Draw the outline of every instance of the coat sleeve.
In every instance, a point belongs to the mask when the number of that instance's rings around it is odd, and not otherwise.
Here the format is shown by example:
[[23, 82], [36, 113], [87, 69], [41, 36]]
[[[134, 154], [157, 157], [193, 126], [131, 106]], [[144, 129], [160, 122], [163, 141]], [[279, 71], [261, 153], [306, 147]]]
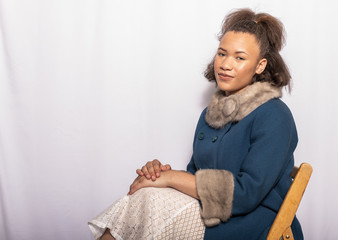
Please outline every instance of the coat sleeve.
[[192, 173], [190, 174], [195, 174], [197, 170], [194, 162], [194, 157], [192, 156], [190, 161], [187, 166], [187, 172]]
[[[283, 107], [277, 108], [269, 108], [268, 111], [261, 111], [254, 116], [250, 136], [250, 147], [238, 173], [232, 173], [226, 170], [200, 170], [196, 172], [197, 191], [201, 200], [203, 211], [209, 211], [202, 214], [202, 218], [212, 218], [214, 216], [225, 222], [231, 215], [239, 215], [246, 214], [254, 210], [263, 200], [276, 185], [280, 177], [285, 171], [288, 165], [293, 158], [293, 153], [298, 141], [295, 125], [291, 114], [287, 107]], [[208, 209], [218, 209], [218, 213], [213, 213]], [[213, 179], [210, 179], [210, 175], [214, 175]], [[209, 181], [206, 180], [206, 176], [209, 176]], [[209, 200], [214, 198], [214, 202]], [[214, 225], [215, 221], [211, 221]], [[206, 173], [211, 171], [213, 173]]]
[[197, 171], [195, 175], [196, 177], [197, 192], [202, 204], [201, 212], [201, 216], [206, 226], [211, 227], [217, 225], [222, 221], [225, 222], [230, 218], [232, 210], [233, 195], [234, 189], [234, 183], [233, 174], [226, 170], [208, 169]]

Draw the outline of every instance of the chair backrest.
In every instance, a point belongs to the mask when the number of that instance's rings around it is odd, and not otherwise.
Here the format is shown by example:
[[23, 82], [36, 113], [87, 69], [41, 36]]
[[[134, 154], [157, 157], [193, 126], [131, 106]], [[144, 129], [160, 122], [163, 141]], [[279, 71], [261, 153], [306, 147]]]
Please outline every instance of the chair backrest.
[[302, 163], [299, 168], [295, 166], [291, 175], [294, 179], [281, 206], [275, 219], [271, 227], [266, 240], [281, 240], [285, 239], [292, 240], [294, 239], [292, 234], [291, 225], [303, 195], [311, 175], [313, 170], [311, 165], [307, 163]]

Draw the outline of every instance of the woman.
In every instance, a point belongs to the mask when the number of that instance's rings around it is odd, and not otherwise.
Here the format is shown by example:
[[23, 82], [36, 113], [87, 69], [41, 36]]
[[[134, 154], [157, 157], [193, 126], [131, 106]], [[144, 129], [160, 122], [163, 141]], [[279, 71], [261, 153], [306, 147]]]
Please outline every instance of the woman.
[[[98, 239], [102, 234], [102, 239], [154, 239], [265, 239], [278, 210], [292, 181], [290, 175], [294, 165], [293, 153], [298, 142], [295, 124], [291, 113], [286, 105], [279, 99], [282, 95], [282, 89], [285, 85], [290, 88], [290, 74], [280, 54], [284, 39], [283, 25], [279, 20], [265, 13], [256, 14], [248, 9], [241, 9], [230, 14], [226, 17], [219, 37], [220, 43], [213, 61], [208, 65], [205, 75], [208, 80], [216, 82], [218, 88], [209, 105], [202, 113], [196, 128], [193, 147], [193, 155], [186, 172], [172, 170], [170, 165], [163, 165], [156, 159], [137, 170], [138, 176], [131, 186], [128, 196], [120, 200], [89, 224]], [[301, 227], [296, 217], [292, 225], [295, 239], [303, 239]], [[138, 205], [138, 213], [132, 216]], [[195, 214], [200, 204], [200, 213]], [[130, 217], [132, 222], [126, 223]]]

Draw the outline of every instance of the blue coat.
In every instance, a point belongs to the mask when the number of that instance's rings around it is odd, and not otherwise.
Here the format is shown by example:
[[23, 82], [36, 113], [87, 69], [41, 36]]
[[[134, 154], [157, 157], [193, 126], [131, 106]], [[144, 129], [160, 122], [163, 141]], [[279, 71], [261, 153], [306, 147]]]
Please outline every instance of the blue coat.
[[[229, 123], [221, 129], [215, 129], [209, 126], [205, 120], [206, 108], [201, 115], [195, 133], [192, 158], [186, 169], [193, 174], [200, 169], [224, 169], [230, 171], [234, 177], [234, 193], [231, 218], [226, 222], [221, 222], [218, 226], [206, 228], [205, 239], [251, 240], [258, 239], [265, 239], [278, 210], [292, 182], [290, 175], [294, 165], [293, 153], [298, 141], [296, 127], [291, 113], [287, 106], [279, 99], [272, 99], [260, 106], [240, 121], [236, 123]], [[295, 239], [299, 240], [303, 239], [301, 226], [295, 217], [292, 227]]]

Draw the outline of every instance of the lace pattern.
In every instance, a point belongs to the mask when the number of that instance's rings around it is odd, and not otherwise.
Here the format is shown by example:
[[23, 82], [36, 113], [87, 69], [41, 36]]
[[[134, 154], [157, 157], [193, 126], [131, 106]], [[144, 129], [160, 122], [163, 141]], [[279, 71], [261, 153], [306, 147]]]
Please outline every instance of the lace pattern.
[[132, 195], [122, 197], [91, 221], [88, 224], [96, 240], [99, 239], [108, 227], [112, 235], [116, 240], [137, 239], [152, 239], [156, 240], [161, 239], [167, 240], [174, 239], [203, 239], [205, 228], [202, 220], [200, 216], [200, 207], [197, 200], [172, 188], [142, 188]]

